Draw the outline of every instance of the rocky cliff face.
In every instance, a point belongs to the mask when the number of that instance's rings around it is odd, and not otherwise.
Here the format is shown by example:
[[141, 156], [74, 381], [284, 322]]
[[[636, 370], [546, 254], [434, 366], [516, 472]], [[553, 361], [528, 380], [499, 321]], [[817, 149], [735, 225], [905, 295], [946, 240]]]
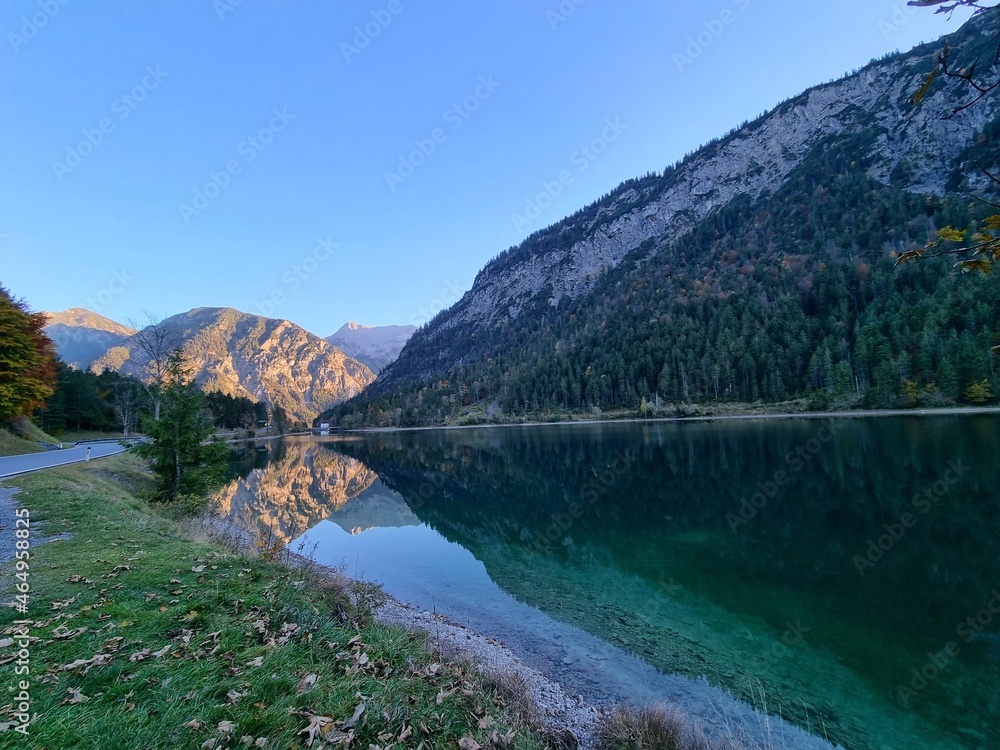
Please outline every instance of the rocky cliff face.
[[[564, 297], [577, 298], [591, 290], [600, 274], [619, 265], [626, 256], [640, 248], [649, 248], [648, 256], [675, 241], [712, 211], [742, 195], [754, 200], [779, 189], [797, 166], [817, 150], [847, 144], [876, 180], [920, 193], [942, 193], [955, 161], [971, 144], [976, 132], [998, 114], [994, 97], [944, 120], [956, 106], [971, 97], [960, 82], [939, 83], [918, 107], [911, 100], [932, 68], [938, 42], [873, 64], [844, 79], [808, 90], [755, 121], [710, 144], [664, 173], [625, 183], [607, 197], [567, 219], [532, 236], [485, 267], [463, 298], [413, 337], [396, 362], [383, 374], [379, 385], [436, 374], [443, 365], [460, 364], [463, 353], [451, 350], [448, 331], [457, 327], [493, 327], [519, 316], [528, 302], [543, 294], [553, 307]], [[953, 61], [967, 64], [981, 53], [992, 59], [997, 45], [995, 13], [972, 20], [951, 38]], [[420, 349], [421, 361], [410, 355]]]
[[72, 308], [56, 313], [44, 313], [49, 317], [45, 332], [54, 343], [60, 356], [66, 364], [79, 369], [89, 368], [91, 364], [109, 349], [119, 345], [136, 332], [135, 330], [91, 311], [81, 308]]
[[[310, 422], [324, 409], [357, 394], [376, 378], [371, 370], [322, 339], [287, 321], [261, 317], [226, 308], [199, 308], [167, 319], [162, 324], [172, 330], [193, 366], [192, 374], [204, 390], [221, 392], [236, 396], [245, 396], [284, 408], [291, 419]], [[133, 338], [107, 350], [91, 367], [97, 372], [108, 367], [139, 378], [145, 377], [148, 359]]]

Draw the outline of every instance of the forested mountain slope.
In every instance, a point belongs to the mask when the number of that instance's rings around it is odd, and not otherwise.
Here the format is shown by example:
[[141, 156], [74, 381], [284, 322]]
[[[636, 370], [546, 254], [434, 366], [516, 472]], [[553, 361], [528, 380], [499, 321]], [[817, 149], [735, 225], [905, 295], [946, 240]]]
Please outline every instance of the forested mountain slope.
[[[1000, 150], [996, 103], [991, 97], [946, 119], [969, 95], [959, 82], [940, 83], [917, 108], [911, 99], [933, 66], [933, 44], [874, 63], [841, 81], [813, 88], [663, 172], [625, 183], [603, 199], [500, 255], [483, 269], [463, 299], [419, 330], [371, 388], [332, 414], [344, 424], [422, 424], [600, 410], [641, 410], [642, 402], [775, 401], [808, 394], [816, 405], [988, 402], [997, 385], [991, 356], [1000, 298], [993, 279], [957, 278], [944, 261], [893, 269], [894, 258], [948, 224], [964, 228], [991, 210], [965, 192], [989, 198], [990, 184], [979, 169], [995, 167]], [[997, 49], [996, 14], [985, 14], [951, 37], [953, 63], [966, 64]]]

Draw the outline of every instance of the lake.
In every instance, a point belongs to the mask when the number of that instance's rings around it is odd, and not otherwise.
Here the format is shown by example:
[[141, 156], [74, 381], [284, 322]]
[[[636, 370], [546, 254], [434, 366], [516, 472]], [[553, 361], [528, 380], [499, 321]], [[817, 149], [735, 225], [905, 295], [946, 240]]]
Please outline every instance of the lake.
[[242, 475], [219, 495], [220, 512], [266, 539], [378, 583], [396, 597], [501, 639], [524, 658], [591, 700], [677, 700], [694, 715], [709, 710], [671, 676], [698, 679], [846, 748], [998, 748], [1000, 738], [1000, 416], [982, 415], [811, 420], [807, 419], [521, 427], [355, 434], [328, 438], [293, 438], [244, 447], [236, 457]]

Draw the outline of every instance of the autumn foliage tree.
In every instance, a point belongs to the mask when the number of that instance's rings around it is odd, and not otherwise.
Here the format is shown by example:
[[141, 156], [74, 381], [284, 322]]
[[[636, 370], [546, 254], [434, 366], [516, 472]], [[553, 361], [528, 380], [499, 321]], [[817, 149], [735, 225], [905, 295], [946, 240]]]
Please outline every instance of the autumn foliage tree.
[[46, 322], [44, 314], [31, 312], [24, 301], [15, 299], [4, 287], [0, 286], [0, 424], [7, 424], [20, 416], [28, 414], [53, 393], [56, 379], [56, 362], [53, 342], [42, 332]]

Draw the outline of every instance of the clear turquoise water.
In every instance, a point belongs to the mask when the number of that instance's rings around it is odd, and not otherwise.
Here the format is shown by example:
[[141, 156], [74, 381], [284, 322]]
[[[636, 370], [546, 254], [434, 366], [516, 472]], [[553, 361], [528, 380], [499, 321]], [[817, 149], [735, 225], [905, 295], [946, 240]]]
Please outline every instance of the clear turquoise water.
[[230, 510], [247, 523], [264, 517], [322, 560], [381, 581], [398, 597], [455, 614], [486, 630], [514, 620], [534, 623], [523, 630], [546, 633], [538, 652], [557, 670], [573, 671], [582, 691], [634, 700], [656, 697], [652, 679], [628, 679], [639, 663], [573, 648], [574, 632], [617, 647], [659, 671], [696, 677], [847, 748], [998, 748], [1000, 739], [1000, 418], [979, 416], [532, 427], [376, 434], [348, 439], [290, 440], [256, 460], [259, 467], [231, 491]]

